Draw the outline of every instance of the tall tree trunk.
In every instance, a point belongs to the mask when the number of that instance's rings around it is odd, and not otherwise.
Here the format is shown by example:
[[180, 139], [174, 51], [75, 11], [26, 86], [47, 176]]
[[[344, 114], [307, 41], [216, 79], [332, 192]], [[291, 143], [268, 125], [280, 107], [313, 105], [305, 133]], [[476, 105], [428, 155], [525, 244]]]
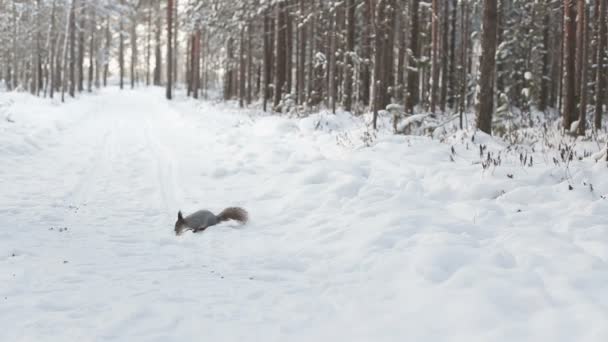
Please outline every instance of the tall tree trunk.
[[84, 87], [84, 70], [85, 48], [85, 38], [84, 31], [86, 20], [86, 6], [84, 2], [81, 5], [81, 9], [79, 14], [81, 18], [80, 19], [80, 26], [78, 30], [78, 91], [83, 93]]
[[110, 29], [110, 16], [106, 16], [106, 42], [104, 54], [104, 62], [103, 83], [103, 87], [107, 86], [107, 80], [109, 76], [109, 61], [111, 45], [111, 39], [112, 37]]
[[77, 0], [71, 0], [66, 9], [67, 10], [66, 21], [66, 25], [64, 37], [64, 42], [62, 62], [61, 71], [61, 101], [64, 102], [65, 100], [65, 93], [68, 86], [68, 79], [65, 75], [67, 70], [68, 64], [68, 52], [69, 52], [68, 48], [69, 44], [72, 19], [73, 14], [74, 2]]
[[90, 22], [90, 26], [91, 30], [90, 35], [89, 61], [88, 80], [88, 87], [87, 85], [88, 92], [92, 92], [94, 72], [94, 68], [95, 64], [94, 61], [96, 41], [95, 39], [96, 25], [96, 11], [94, 5], [90, 4], [91, 9], [90, 10], [91, 15]]
[[283, 109], [279, 106], [282, 100], [283, 91], [286, 89], [286, 62], [287, 56], [286, 45], [286, 12], [285, 8], [286, 6], [284, 2], [281, 2], [276, 5], [276, 41], [275, 45], [276, 49], [276, 58], [274, 78], [274, 103], [275, 111], [279, 112]]
[[583, 69], [586, 62], [583, 59], [584, 48], [585, 43], [584, 42], [585, 22], [584, 18], [585, 14], [585, 5], [584, 1], [578, 0], [571, 0], [576, 2], [577, 9], [576, 10], [576, 23], [575, 64], [575, 103], [580, 103], [581, 98], [582, 94], [581, 93], [582, 85], [581, 85], [583, 73]]
[[462, 39], [461, 64], [460, 90], [459, 101], [459, 124], [460, 129], [464, 129], [464, 122], [463, 124], [464, 115], [467, 105], [468, 72], [468, 54], [469, 46], [468, 48], [469, 36], [469, 17], [468, 15], [469, 11], [468, 2], [462, 0], [461, 5], [461, 35]]
[[581, 50], [578, 69], [580, 74], [580, 92], [579, 90], [580, 97], [578, 121], [578, 128], [577, 133], [584, 136], [586, 128], [587, 93], [587, 54], [588, 46], [587, 42], [588, 38], [587, 11], [585, 4], [585, 0], [578, 0], [578, 29], [580, 32], [577, 41], [577, 49]]
[[56, 30], [56, 0], [53, 0], [52, 6], [51, 19], [51, 41], [50, 72], [50, 76], [47, 80], [48, 83], [47, 86], [49, 93], [50, 99], [54, 98], [54, 94], [56, 82], [56, 56], [57, 46], [59, 39], [57, 39]]
[[364, 14], [363, 33], [361, 50], [361, 54], [360, 83], [360, 100], [363, 105], [369, 106], [370, 102], [371, 76], [371, 64], [373, 43], [372, 39], [373, 35], [373, 22], [374, 4], [373, 0], [364, 0]]
[[477, 129], [489, 134], [491, 134], [492, 117], [493, 109], [493, 98], [495, 61], [497, 30], [497, 0], [484, 0], [482, 36], [482, 53], [480, 61], [480, 73], [478, 86], [480, 90], [478, 94]]
[[252, 47], [253, 35], [253, 27], [250, 21], [247, 25], [247, 92], [246, 101], [247, 105], [250, 105], [252, 101], [253, 77], [253, 51]]
[[[119, 20], [119, 73], [120, 81], [119, 79], [120, 89], [124, 88], [125, 65], [124, 54], [124, 14], [121, 12]], [[124, 7], [124, 0], [121, 0], [121, 3]]]
[[69, 70], [69, 78], [70, 82], [69, 89], [69, 94], [71, 97], [75, 97], [76, 77], [76, 73], [75, 66], [77, 55], [76, 57], [75, 44], [76, 44], [75, 39], [76, 24], [75, 26], [76, 18], [75, 19], [76, 13], [75, 9], [77, 0], [73, 0], [71, 5], [69, 25], [70, 25], [69, 36], [70, 55]]
[[405, 97], [405, 88], [406, 90], [405, 81], [406, 66], [407, 46], [407, 41], [406, 37], [407, 33], [407, 22], [404, 11], [402, 8], [398, 15], [398, 23], [399, 21], [398, 30], [398, 42], [397, 44], [399, 48], [398, 50], [397, 67], [397, 78], [396, 85], [394, 91], [394, 95], [397, 100], [404, 101]]
[[441, 84], [440, 107], [442, 112], [446, 112], [446, 108], [448, 92], [449, 70], [448, 71], [449, 63], [449, 54], [448, 56], [449, 48], [449, 17], [450, 13], [449, 9], [450, 5], [448, 1], [444, 1], [443, 4], [444, 9], [443, 13], [442, 28], [443, 33], [442, 40], [442, 51], [440, 57], [442, 62], [441, 73]]
[[550, 14], [549, 10], [550, 0], [546, 0], [546, 5], [544, 18], [543, 25], [543, 36], [542, 67], [541, 88], [538, 107], [540, 111], [545, 111], [548, 105], [549, 85], [550, 50], [551, 49], [550, 44]]
[[309, 38], [310, 44], [308, 59], [308, 66], [307, 74], [308, 74], [306, 86], [306, 98], [307, 106], [313, 106], [313, 93], [315, 90], [316, 75], [315, 58], [315, 54], [317, 49], [316, 34], [317, 30], [316, 26], [317, 20], [316, 6], [316, 2], [317, 1], [313, 0], [310, 9], [311, 16], [310, 21], [311, 21], [309, 26], [310, 30]]
[[353, 94], [353, 83], [354, 63], [353, 56], [354, 58], [355, 40], [355, 0], [347, 0], [346, 5], [346, 20], [347, 24], [346, 33], [346, 59], [344, 83], [344, 109], [350, 113], [352, 110]]
[[292, 61], [293, 53], [293, 29], [291, 7], [292, 5], [289, 0], [287, 0], [287, 5], [284, 10], [285, 22], [284, 31], [285, 29], [285, 36], [284, 40], [286, 45], [285, 60], [285, 70], [286, 74], [285, 87], [285, 94], [292, 94], [292, 69], [293, 65]]
[[155, 56], [154, 79], [154, 85], [159, 86], [161, 85], [162, 55], [161, 48], [161, 38], [162, 24], [161, 5], [161, 1], [156, 1], [156, 10], [155, 33]]
[[595, 100], [595, 107], [594, 126], [596, 130], [601, 129], [602, 123], [602, 108], [605, 103], [606, 80], [605, 53], [607, 37], [607, 22], [606, 22], [608, 7], [608, 0], [600, 0], [599, 15], [597, 15], [598, 25], [598, 33], [597, 37], [598, 44], [596, 61], [597, 67], [595, 78], [596, 83]]
[[308, 26], [305, 20], [305, 0], [299, 0], [300, 24], [298, 30], [299, 44], [298, 65], [297, 69], [298, 69], [297, 83], [298, 83], [297, 99], [297, 103], [301, 105], [305, 102], [306, 97], [305, 84], [306, 67], [307, 43], [307, 30]]
[[173, 59], [174, 57], [173, 66], [173, 77], [174, 77], [172, 85], [173, 87], [177, 86], [179, 75], [178, 69], [179, 63], [179, 36], [178, 38], [179, 30], [178, 11], [179, 5], [178, 0], [171, 0], [174, 2], [173, 15], [174, 16], [173, 21], [173, 37], [174, 35], [173, 42]]
[[195, 36], [192, 33], [188, 39], [186, 49], [187, 52], [186, 57], [186, 67], [185, 78], [187, 86], [187, 96], [190, 97], [192, 93], [193, 87], [193, 78], [191, 77], [193, 69], [194, 57], [195, 52], [194, 49], [194, 45], [193, 41]]
[[173, 83], [172, 85], [173, 77], [173, 51], [172, 38], [173, 16], [172, 12], [173, 8], [173, 0], [167, 0], [167, 77], [166, 98], [170, 100], [172, 99], [172, 91]]
[[573, 0], [564, 0], [564, 36], [563, 41], [564, 45], [563, 58], [564, 56], [563, 67], [563, 103], [562, 108], [563, 124], [564, 130], [569, 130], [576, 110], [575, 97], [576, 92], [575, 89], [576, 82], [575, 77], [575, 63], [576, 41], [575, 32], [576, 32], [575, 9], [575, 4]]
[[245, 26], [242, 26], [240, 31], [239, 48], [239, 93], [239, 107], [243, 108], [245, 103], [246, 91], [246, 69], [245, 46]]
[[137, 78], [137, 69], [136, 69], [138, 61], [137, 35], [136, 25], [137, 26], [136, 18], [131, 18], [130, 28], [131, 28], [130, 38], [131, 42], [131, 54], [130, 73], [130, 77], [131, 89], [134, 89]]
[[151, 82], [150, 72], [151, 70], [151, 46], [152, 24], [152, 9], [148, 7], [146, 20], [147, 24], [146, 37], [146, 65], [145, 69], [146, 77], [145, 76], [146, 82], [146, 86], [150, 86]]
[[389, 46], [388, 42], [388, 30], [393, 29], [387, 26], [389, 21], [388, 19], [390, 15], [388, 7], [390, 7], [389, 0], [379, 0], [376, 5], [375, 22], [375, 26], [376, 30], [375, 35], [375, 60], [374, 65], [373, 116], [373, 128], [377, 130], [377, 122], [378, 112], [386, 106], [385, 102], [387, 85], [386, 70], [387, 66], [383, 65], [386, 61], [387, 46]]
[[38, 97], [43, 84], [42, 65], [41, 39], [40, 29], [42, 29], [41, 16], [41, 11], [40, 0], [37, 0], [36, 5], [37, 26], [36, 29], [36, 41], [35, 64], [34, 94]]
[[230, 37], [227, 42], [227, 47], [226, 49], [227, 53], [226, 66], [226, 70], [224, 86], [224, 100], [228, 100], [232, 98], [234, 93], [234, 69], [233, 43], [233, 39], [234, 38]]
[[337, 23], [338, 19], [337, 17], [338, 9], [337, 7], [331, 15], [331, 25], [330, 33], [331, 31], [329, 54], [328, 52], [329, 66], [328, 74], [329, 72], [328, 93], [330, 102], [330, 106], [334, 115], [336, 112], [336, 100], [337, 96], [336, 75], [336, 63], [337, 37]]
[[457, 85], [456, 78], [456, 42], [457, 20], [458, 0], [452, 0], [451, 21], [450, 45], [449, 50], [449, 67], [448, 74], [449, 72], [448, 104], [449, 108], [454, 108], [455, 103], [454, 102], [456, 95], [457, 91], [456, 86]]
[[380, 104], [382, 109], [385, 109], [392, 101], [393, 92], [391, 90], [395, 83], [394, 70], [394, 51], [395, 33], [396, 11], [397, 5], [395, 0], [388, 0], [386, 3], [384, 18], [385, 23], [384, 26], [384, 39], [382, 43], [384, 51], [383, 54], [384, 61], [383, 62], [383, 86], [381, 89], [381, 100]]
[[418, 43], [419, 33], [419, 0], [411, 0], [410, 17], [410, 49], [411, 53], [408, 65], [408, 88], [406, 102], [406, 110], [411, 113], [414, 109], [415, 105], [419, 103], [419, 74], [420, 70], [418, 64], [420, 56]]
[[263, 48], [263, 65], [264, 69], [263, 104], [263, 110], [267, 112], [267, 102], [271, 99], [272, 93], [271, 84], [273, 60], [272, 61], [273, 51], [272, 44], [274, 37], [271, 27], [273, 21], [271, 15], [268, 10], [264, 15], [264, 25]]
[[439, 52], [440, 54], [439, 45], [440, 34], [439, 15], [439, 0], [432, 0], [432, 54], [431, 75], [432, 79], [431, 92], [431, 104], [430, 111], [434, 114], [436, 109], [437, 101], [437, 94], [439, 87]]
[[195, 32], [193, 44], [194, 44], [194, 50], [195, 52], [193, 56], [193, 68], [192, 72], [193, 82], [193, 96], [195, 99], [199, 99], [200, 79], [200, 70], [201, 40], [201, 30], [197, 27]]

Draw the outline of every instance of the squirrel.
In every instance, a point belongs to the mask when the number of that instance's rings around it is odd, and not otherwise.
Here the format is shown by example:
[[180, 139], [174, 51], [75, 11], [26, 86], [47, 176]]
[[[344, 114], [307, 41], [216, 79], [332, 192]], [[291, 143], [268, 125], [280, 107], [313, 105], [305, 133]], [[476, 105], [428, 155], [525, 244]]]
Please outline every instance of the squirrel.
[[178, 213], [177, 220], [175, 224], [175, 231], [176, 235], [181, 235], [186, 230], [191, 230], [195, 233], [203, 231], [209, 227], [225, 221], [232, 220], [238, 221], [244, 224], [248, 221], [248, 214], [246, 210], [238, 207], [231, 207], [224, 209], [218, 216], [207, 210], [200, 210], [184, 218], [180, 210]]

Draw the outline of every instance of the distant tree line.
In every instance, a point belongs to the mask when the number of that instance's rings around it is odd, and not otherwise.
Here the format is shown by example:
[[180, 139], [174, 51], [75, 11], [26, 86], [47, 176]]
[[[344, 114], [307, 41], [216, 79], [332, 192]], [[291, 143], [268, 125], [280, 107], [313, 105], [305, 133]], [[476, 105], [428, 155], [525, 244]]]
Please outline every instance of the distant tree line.
[[140, 84], [166, 86], [166, 98], [172, 98], [176, 86], [182, 87], [193, 98], [206, 97], [210, 89], [220, 88], [225, 101], [235, 99], [243, 107], [259, 100], [265, 110], [278, 112], [319, 110], [322, 106], [335, 112], [338, 108], [354, 112], [374, 112], [374, 127], [378, 113], [397, 104], [407, 113], [460, 114], [460, 127], [465, 126], [463, 113], [476, 112], [476, 127], [490, 134], [496, 121], [507, 119], [515, 113], [532, 121], [532, 110], [559, 112], [565, 131], [582, 134], [589, 128], [600, 129], [607, 102], [608, 0], [239, 0], [0, 0], [0, 75], [6, 90], [18, 89], [42, 96], [69, 95], [106, 85], [110, 76], [116, 77], [121, 88]]

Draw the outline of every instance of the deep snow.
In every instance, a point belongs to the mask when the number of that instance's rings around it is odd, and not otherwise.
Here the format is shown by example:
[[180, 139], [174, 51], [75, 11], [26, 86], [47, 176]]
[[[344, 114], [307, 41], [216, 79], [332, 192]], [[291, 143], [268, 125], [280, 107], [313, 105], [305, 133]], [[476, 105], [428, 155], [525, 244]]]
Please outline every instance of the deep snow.
[[[516, 153], [503, 155], [503, 164], [484, 171], [480, 165], [479, 142], [494, 152], [505, 148], [501, 142], [478, 134], [475, 143], [465, 131], [445, 144], [426, 137], [380, 135], [363, 143], [360, 138], [366, 130], [363, 120], [345, 115], [315, 115], [302, 119], [268, 116], [223, 105], [181, 99], [168, 104], [160, 89], [125, 91], [111, 89], [62, 105], [21, 94], [0, 94], [0, 201], [0, 341], [468, 341], [578, 341], [608, 341], [608, 199], [608, 167], [592, 158], [556, 166], [548, 153], [535, 153], [533, 167], [521, 167]], [[204, 208], [216, 212], [233, 205], [244, 206], [253, 219], [246, 227], [230, 223], [213, 227], [201, 234], [172, 235], [178, 209], [188, 213]]]

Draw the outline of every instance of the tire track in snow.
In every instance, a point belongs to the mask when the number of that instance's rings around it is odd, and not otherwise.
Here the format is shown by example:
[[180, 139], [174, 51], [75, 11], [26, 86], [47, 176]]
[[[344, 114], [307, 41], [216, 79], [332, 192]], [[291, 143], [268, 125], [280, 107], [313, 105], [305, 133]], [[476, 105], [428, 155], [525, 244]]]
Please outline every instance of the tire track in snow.
[[[146, 142], [145, 146], [153, 158], [156, 165], [156, 177], [159, 187], [162, 208], [167, 216], [171, 216], [177, 206], [178, 198], [182, 198], [183, 191], [177, 179], [178, 164], [172, 152], [163, 144], [160, 141], [162, 135], [157, 133], [161, 130], [157, 129], [153, 129], [150, 118], [146, 118], [144, 132]], [[158, 139], [152, 139], [153, 134]], [[161, 117], [160, 113], [156, 116]]]

